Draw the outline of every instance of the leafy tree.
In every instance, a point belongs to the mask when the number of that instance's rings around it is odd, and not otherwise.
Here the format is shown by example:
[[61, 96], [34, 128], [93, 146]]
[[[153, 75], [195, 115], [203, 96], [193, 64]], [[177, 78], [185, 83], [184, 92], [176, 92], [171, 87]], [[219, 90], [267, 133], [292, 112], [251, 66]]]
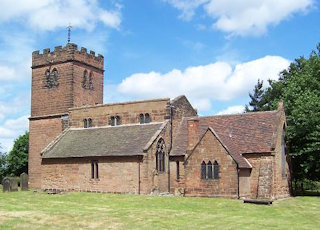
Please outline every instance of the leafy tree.
[[28, 158], [29, 138], [29, 134], [27, 131], [25, 134], [20, 136], [14, 141], [14, 145], [12, 150], [9, 152], [7, 160], [7, 169], [9, 175], [10, 173], [10, 176], [20, 176], [20, 174], [24, 172], [27, 173], [28, 169]]
[[[316, 50], [311, 53], [308, 59], [303, 57], [298, 58], [290, 65], [288, 69], [281, 72], [278, 81], [269, 81], [269, 87], [264, 90], [261, 96], [257, 99], [256, 106], [256, 111], [275, 109], [279, 101], [283, 99], [287, 118], [287, 143], [291, 158], [293, 174], [292, 175], [295, 181], [303, 179], [320, 180], [320, 43]], [[257, 85], [254, 91], [256, 91]]]
[[1, 151], [1, 150], [2, 149], [0, 145], [0, 183], [1, 183], [3, 178], [5, 177], [6, 173], [6, 166], [7, 158], [6, 154]]

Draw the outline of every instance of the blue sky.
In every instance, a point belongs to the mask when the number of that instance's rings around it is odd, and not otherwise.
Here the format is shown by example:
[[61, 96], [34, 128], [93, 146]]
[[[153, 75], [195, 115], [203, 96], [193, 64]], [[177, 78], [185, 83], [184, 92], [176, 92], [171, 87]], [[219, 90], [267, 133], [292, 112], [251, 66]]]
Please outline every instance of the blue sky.
[[67, 36], [66, 28], [70, 22], [73, 27], [70, 41], [105, 56], [105, 78], [104, 103], [162, 97], [173, 98], [184, 93], [202, 115], [230, 113], [240, 113], [249, 100], [248, 92], [252, 90], [258, 79], [277, 79], [279, 72], [287, 67], [291, 61], [300, 56], [308, 56], [320, 41], [320, 19], [319, 2], [315, 0], [142, 0], [112, 0], [108, 1], [88, 0], [0, 0], [2, 12], [0, 18], [0, 142], [4, 152], [12, 148], [12, 141], [28, 129], [28, 119], [30, 112], [31, 55], [32, 51], [66, 44]]

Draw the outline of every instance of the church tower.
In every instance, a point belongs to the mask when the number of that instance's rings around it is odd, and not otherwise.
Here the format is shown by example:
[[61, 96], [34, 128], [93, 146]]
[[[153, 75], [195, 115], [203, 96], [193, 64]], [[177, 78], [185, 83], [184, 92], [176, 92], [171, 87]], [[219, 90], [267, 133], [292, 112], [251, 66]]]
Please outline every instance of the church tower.
[[68, 124], [68, 109], [74, 107], [99, 104], [103, 104], [103, 73], [104, 57], [101, 55], [96, 56], [94, 51], [87, 52], [86, 48], [78, 49], [76, 44], [68, 43], [65, 47], [59, 46], [55, 47], [54, 52], [49, 49], [44, 49], [42, 54], [38, 51], [32, 52], [32, 77], [31, 100], [31, 116], [29, 120], [29, 183], [30, 188], [41, 188], [41, 151], [55, 138], [59, 135]]

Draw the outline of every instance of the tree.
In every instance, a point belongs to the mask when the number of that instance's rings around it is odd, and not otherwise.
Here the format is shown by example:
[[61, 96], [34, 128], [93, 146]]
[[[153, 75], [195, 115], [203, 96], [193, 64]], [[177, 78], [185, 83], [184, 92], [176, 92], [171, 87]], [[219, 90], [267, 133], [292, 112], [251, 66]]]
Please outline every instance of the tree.
[[27, 131], [25, 134], [20, 136], [14, 141], [14, 145], [12, 150], [9, 152], [7, 160], [7, 171], [10, 176], [20, 176], [20, 174], [24, 172], [27, 173], [28, 171], [28, 158], [29, 138], [29, 134]]
[[[256, 111], [263, 110], [270, 110], [275, 109], [279, 101], [283, 99], [287, 120], [287, 135], [286, 137], [292, 164], [292, 176], [295, 181], [303, 179], [320, 180], [320, 43], [316, 50], [311, 53], [308, 59], [301, 57], [292, 62], [288, 69], [281, 72], [278, 81], [269, 81], [269, 86], [262, 92], [261, 96], [256, 103]], [[256, 91], [257, 85], [254, 91]]]
[[0, 183], [2, 183], [2, 179], [6, 176], [6, 166], [7, 158], [6, 154], [1, 151], [1, 150], [2, 149], [0, 145]]
[[262, 97], [264, 92], [263, 87], [263, 80], [258, 79], [258, 81], [254, 88], [253, 93], [254, 94], [249, 93], [249, 98], [250, 96], [251, 100], [249, 103], [249, 104], [252, 108], [251, 110], [248, 105], [245, 105], [245, 108], [246, 112], [260, 111], [263, 110], [264, 102], [263, 97]]

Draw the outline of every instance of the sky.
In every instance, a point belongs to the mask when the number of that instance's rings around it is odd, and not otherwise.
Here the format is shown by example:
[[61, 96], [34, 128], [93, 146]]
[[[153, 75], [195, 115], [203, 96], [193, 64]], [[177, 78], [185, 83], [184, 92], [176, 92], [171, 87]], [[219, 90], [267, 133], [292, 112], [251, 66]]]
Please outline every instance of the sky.
[[31, 55], [34, 50], [52, 49], [60, 45], [65, 46], [67, 42], [67, 26], [72, 24], [71, 42], [103, 55], [105, 59], [104, 103], [168, 97], [173, 98], [180, 95], [186, 95], [200, 115], [211, 115], [243, 112], [245, 104], [250, 100], [248, 95], [253, 89], [258, 80], [278, 79], [280, 72], [288, 67], [294, 59], [303, 56], [307, 57], [320, 41], [320, 17], [319, 2], [315, 0], [157, 0], [35, 0], [0, 0], [1, 11], [0, 21], [0, 142], [3, 152], [8, 152], [12, 147], [14, 139], [28, 130], [28, 118], [30, 114], [31, 80]]

